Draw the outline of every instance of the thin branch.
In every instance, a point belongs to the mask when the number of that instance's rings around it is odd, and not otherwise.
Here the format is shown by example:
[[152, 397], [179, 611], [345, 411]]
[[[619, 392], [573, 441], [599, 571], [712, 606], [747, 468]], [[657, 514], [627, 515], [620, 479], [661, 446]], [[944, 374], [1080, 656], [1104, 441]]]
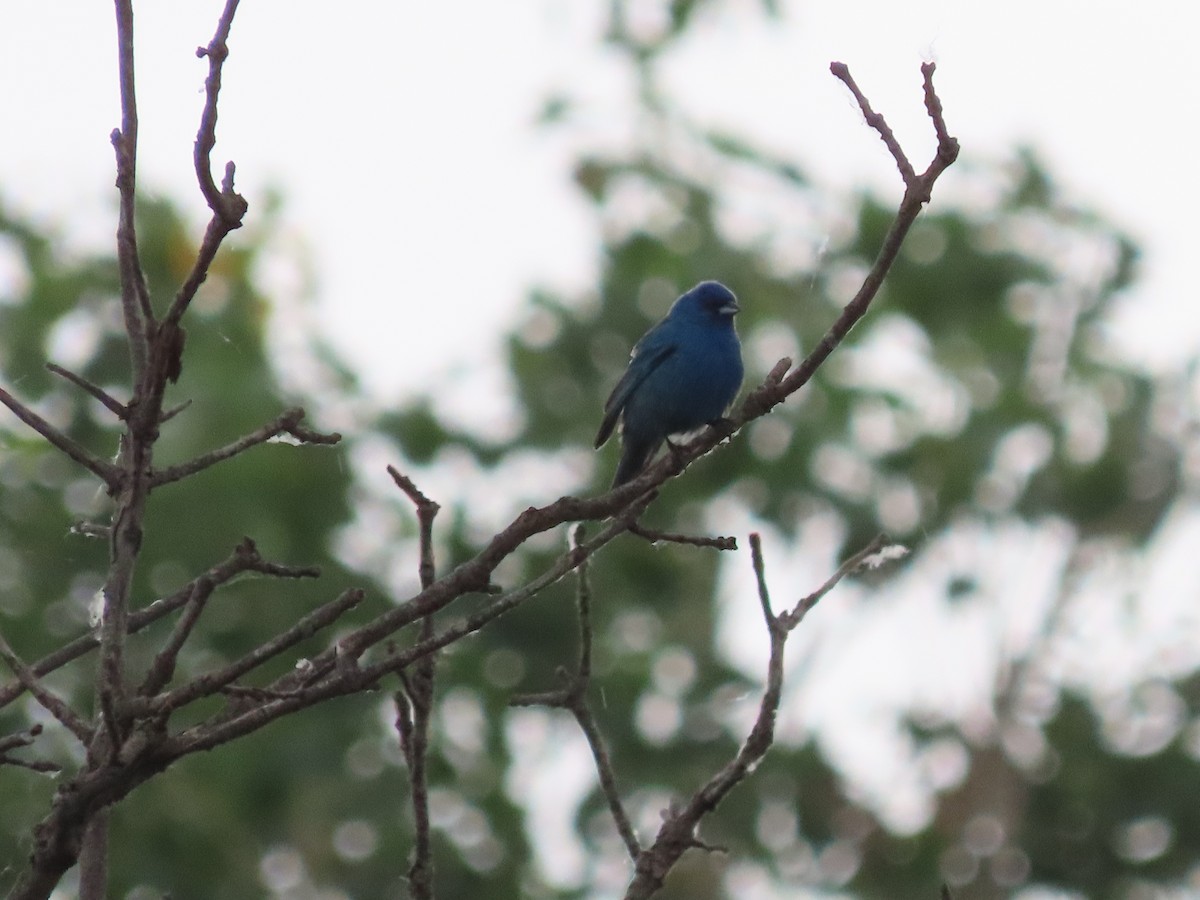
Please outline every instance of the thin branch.
[[153, 488], [184, 479], [218, 463], [229, 459], [255, 446], [265, 443], [282, 434], [289, 434], [302, 443], [330, 445], [341, 441], [341, 434], [321, 434], [305, 427], [300, 423], [306, 414], [303, 408], [296, 407], [286, 410], [270, 423], [222, 448], [206, 453], [187, 462], [152, 472], [150, 482]]
[[[933, 75], [936, 70], [936, 64], [932, 62], [927, 62], [922, 65], [921, 69], [924, 81], [924, 94], [927, 113], [934, 125], [939, 145], [939, 154], [943, 151], [957, 155], [958, 145], [957, 140], [950, 136], [944, 117], [942, 104], [933, 85]], [[954, 161], [952, 157], [944, 165], [948, 165]]]
[[686, 804], [671, 809], [666, 816], [653, 844], [638, 856], [633, 877], [625, 895], [625, 900], [645, 900], [660, 889], [667, 874], [686, 850], [703, 845], [696, 838], [695, 831], [703, 817], [713, 810], [735, 786], [745, 779], [773, 745], [775, 721], [782, 695], [784, 650], [788, 636], [806, 612], [844, 576], [866, 564], [886, 546], [886, 540], [881, 536], [841, 566], [821, 588], [801, 600], [791, 612], [776, 616], [772, 614], [759, 534], [750, 534], [750, 544], [759, 600], [770, 642], [766, 684], [754, 725], [734, 758], [695, 792]]
[[135, 217], [138, 122], [135, 82], [133, 20], [132, 0], [116, 0], [116, 9], [121, 117], [121, 127], [112, 131], [111, 140], [115, 151], [120, 205], [117, 242], [125, 330], [128, 338], [135, 385], [139, 384], [146, 367], [149, 350], [149, 341], [155, 321], [147, 284], [141, 265], [136, 233]]
[[[243, 573], [252, 572], [283, 578], [293, 579], [318, 577], [321, 571], [314, 567], [292, 567], [269, 562], [261, 558], [253, 542], [246, 537], [231, 556], [188, 583], [172, 595], [158, 600], [146, 607], [132, 612], [128, 619], [128, 634], [134, 634], [186, 605], [192, 596], [197, 584], [203, 581], [211, 582], [216, 587], [224, 585]], [[39, 677], [56, 670], [96, 648], [100, 644], [95, 634], [89, 632], [54, 651], [31, 665], [30, 670]], [[0, 710], [24, 693], [25, 687], [20, 681], [0, 686]]]
[[906, 155], [883, 116], [873, 110], [869, 102], [852, 77], [847, 66], [840, 62], [832, 62], [829, 70], [849, 88], [856, 100], [868, 125], [878, 132], [885, 145], [895, 160], [906, 186], [910, 185], [916, 180], [916, 174]]
[[43, 726], [39, 723], [32, 725], [28, 730], [0, 737], [0, 754], [32, 745], [33, 741], [43, 732]]
[[749, 539], [752, 557], [752, 564], [756, 578], [757, 592], [764, 618], [769, 628], [773, 627], [776, 618], [772, 610], [768, 587], [765, 578], [765, 568], [763, 559], [760, 534], [751, 532]]
[[54, 363], [47, 363], [46, 368], [51, 372], [60, 376], [79, 387], [116, 415], [123, 422], [128, 416], [128, 409], [100, 387], [89, 380]]
[[39, 722], [23, 732], [0, 737], [0, 766], [6, 765], [24, 768], [41, 773], [51, 773], [60, 771], [61, 767], [51, 761], [37, 760], [26, 760], [10, 755], [10, 751], [31, 746], [44, 729]]
[[[217, 187], [211, 171], [211, 155], [216, 143], [216, 127], [218, 115], [218, 102], [221, 85], [222, 67], [229, 53], [227, 43], [239, 0], [227, 0], [213, 38], [207, 46], [197, 48], [196, 56], [209, 61], [209, 72], [205, 82], [206, 99], [195, 144], [193, 161], [200, 188], [212, 212], [219, 217], [227, 216], [226, 198]], [[240, 225], [240, 214], [237, 219]]]
[[0, 633], [0, 656], [27, 691], [59, 722], [70, 731], [86, 746], [91, 741], [92, 731], [79, 714], [74, 711], [67, 703], [42, 684], [38, 677], [13, 649], [4, 636]]
[[[408, 871], [410, 892], [414, 900], [430, 900], [434, 897], [433, 880], [433, 861], [428, 792], [428, 740], [436, 678], [436, 655], [432, 653], [417, 662], [412, 678], [403, 677], [403, 689], [395, 694], [397, 713], [396, 725], [403, 752], [409, 767], [411, 803], [414, 812], [415, 834], [413, 859]], [[420, 555], [419, 576], [422, 589], [428, 589], [433, 584], [436, 574], [432, 534], [433, 523], [440, 507], [419, 490], [412, 480], [390, 465], [386, 468], [397, 485], [414, 504], [418, 518]], [[428, 640], [434, 636], [434, 616], [432, 612], [422, 619], [419, 640]]]
[[21, 421], [40, 434], [51, 444], [101, 479], [110, 493], [117, 491], [123, 477], [121, 470], [112, 464], [95, 456], [5, 390], [0, 387], [0, 402], [9, 408]]
[[398, 471], [395, 467], [388, 465], [387, 471], [397, 485], [415, 505], [420, 531], [419, 544], [420, 550], [419, 577], [422, 588], [425, 589], [432, 585], [435, 575], [432, 541], [432, 529], [433, 521], [440, 508], [439, 504], [429, 499], [424, 493], [420, 491], [412, 480]]
[[185, 642], [192, 632], [216, 586], [210, 579], [201, 578], [193, 583], [191, 595], [188, 600], [183, 614], [177, 622], [171, 634], [154, 658], [138, 691], [140, 695], [149, 697], [158, 693], [173, 677], [178, 656]]
[[247, 201], [233, 189], [235, 165], [228, 161], [220, 189], [216, 186], [212, 173], [211, 155], [216, 143], [216, 127], [223, 66], [228, 56], [228, 39], [239, 0], [227, 0], [213, 37], [208, 46], [196, 48], [197, 58], [208, 58], [209, 70], [205, 82], [206, 98], [194, 147], [193, 162], [199, 186], [213, 215], [207, 227], [193, 267], [173, 300], [164, 322], [176, 326], [207, 276], [209, 269], [224, 238], [230, 231], [240, 228], [248, 206]]
[[0, 767], [5, 765], [23, 768], [44, 774], [53, 774], [61, 771], [62, 767], [57, 764], [47, 760], [25, 760], [5, 754], [0, 752]]
[[[368, 665], [352, 665], [361, 652], [347, 645], [355, 633], [339, 641], [335, 647], [312, 658], [303, 670], [290, 673], [269, 686], [271, 690], [288, 696], [275, 703], [210, 719], [170, 739], [162, 752], [173, 758], [210, 749], [254, 731], [283, 716], [333, 698], [349, 695], [375, 686], [385, 676], [405, 670], [418, 660], [476, 632], [558, 581], [628, 528], [629, 523], [642, 513], [647, 500], [643, 498], [614, 518], [595, 537], [563, 554], [543, 573], [521, 587], [498, 597], [479, 611], [444, 628], [432, 637]], [[404, 606], [418, 613], [404, 624], [415, 621], [424, 605], [419, 598], [439, 595], [435, 593], [447, 576]]]
[[192, 405], [192, 400], [188, 399], [165, 411], [161, 415], [159, 419], [160, 424], [167, 422]]
[[[623, 806], [609, 752], [587, 698], [591, 677], [591, 659], [593, 639], [590, 611], [591, 592], [588, 577], [588, 560], [584, 559], [577, 570], [577, 601], [579, 628], [579, 650], [576, 672], [569, 680], [566, 688], [559, 691], [516, 698], [511, 701], [512, 705], [543, 705], [566, 709], [572, 713], [584, 734], [592, 753], [602, 791], [605, 797], [618, 832], [624, 843], [631, 859], [636, 861], [642, 850], [629, 817]], [[585, 537], [585, 526], [579, 525], [575, 532], [575, 545], [583, 544]]]
[[[897, 552], [887, 554], [886, 558], [891, 559], [903, 555], [908, 550], [892, 543], [886, 534], [879, 534], [868, 545], [846, 560], [838, 569], [820, 588], [799, 600], [790, 611], [780, 614], [776, 620], [778, 625], [788, 631], [793, 630], [810, 610], [839, 582], [848, 575], [853, 573], [870, 564], [872, 559], [890, 548], [897, 548]], [[760, 573], [760, 590], [765, 591], [765, 583], [761, 579], [760, 559], [756, 566], [756, 571]]]
[[198, 677], [165, 694], [132, 703], [131, 710], [135, 715], [163, 715], [201, 698], [220, 692], [228, 685], [331, 624], [363, 600], [365, 593], [360, 589], [348, 589], [334, 599], [317, 608], [288, 629], [225, 667]]
[[737, 550], [737, 542], [735, 537], [729, 536], [717, 536], [713, 537], [688, 535], [679, 533], [667, 532], [647, 528], [635, 522], [629, 529], [630, 533], [638, 536], [648, 541], [652, 544], [661, 543], [673, 543], [710, 548], [725, 551]]

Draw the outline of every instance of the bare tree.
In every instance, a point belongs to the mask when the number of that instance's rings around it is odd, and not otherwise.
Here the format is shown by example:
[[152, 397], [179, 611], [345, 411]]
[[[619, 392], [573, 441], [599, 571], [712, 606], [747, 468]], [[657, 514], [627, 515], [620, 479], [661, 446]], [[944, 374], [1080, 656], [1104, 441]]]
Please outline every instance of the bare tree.
[[[420, 524], [420, 591], [348, 632], [272, 682], [251, 683], [261, 667], [339, 621], [363, 599], [363, 591], [348, 588], [241, 658], [177, 683], [176, 662], [214, 593], [244, 572], [285, 579], [316, 577], [316, 570], [270, 563], [247, 538], [221, 563], [198, 575], [172, 596], [142, 607], [132, 597], [148, 506], [156, 489], [204, 471], [285, 433], [303, 444], [334, 444], [341, 438], [305, 427], [303, 409], [289, 409], [245, 437], [182, 464], [159, 467], [154, 456], [161, 426], [183, 409], [165, 407], [163, 397], [185, 363], [184, 319], [225, 237], [242, 225], [248, 204], [234, 189], [235, 164], [228, 162], [218, 184], [212, 171], [222, 70], [238, 0], [227, 0], [211, 41], [196, 52], [207, 61], [206, 97], [194, 148], [195, 175], [212, 214], [190, 271], [172, 298], [152, 297], [143, 273], [135, 224], [138, 125], [132, 0], [115, 0], [122, 122], [112, 134], [120, 202], [117, 242], [124, 327], [129, 356], [129, 397], [122, 401], [82, 376], [50, 363], [50, 369], [101, 403], [121, 424], [120, 452], [113, 462], [82, 446], [9, 392], [0, 388], [0, 401], [61, 452], [93, 474], [113, 500], [112, 520], [100, 531], [108, 538], [109, 558], [100, 626], [31, 664], [0, 637], [0, 654], [16, 678], [0, 688], [0, 707], [28, 693], [78, 741], [85, 761], [65, 778], [33, 836], [31, 855], [11, 898], [46, 898], [72, 866], [80, 864], [82, 897], [103, 898], [106, 888], [106, 810], [184, 756], [218, 747], [327, 700], [375, 689], [390, 675], [399, 675], [396, 727], [411, 777], [417, 842], [408, 876], [413, 897], [432, 898], [434, 887], [425, 766], [438, 651], [484, 627], [574, 571], [578, 574], [579, 658], [560, 689], [512, 701], [564, 708], [574, 715], [592, 748], [599, 780], [633, 866], [627, 898], [650, 897], [686, 849], [703, 846], [696, 827], [769, 751], [783, 680], [782, 654], [787, 637], [817, 601], [850, 571], [888, 554], [882, 537], [846, 562], [827, 583], [782, 614], [772, 611], [759, 542], [751, 536], [753, 562], [770, 649], [766, 686], [755, 725], [734, 757], [667, 815], [652, 842], [642, 844], [625, 813], [612, 763], [587, 699], [592, 677], [587, 561], [625, 531], [656, 540], [734, 550], [735, 540], [652, 532], [637, 521], [663, 484], [797, 392], [865, 314], [940, 174], [957, 158], [958, 146], [947, 130], [932, 80], [934, 64], [923, 65], [925, 105], [937, 136], [937, 154], [919, 174], [841, 62], [831, 65], [895, 160], [906, 188], [895, 218], [862, 286], [813, 351], [797, 365], [783, 358], [731, 416], [658, 461], [632, 482], [594, 498], [565, 497], [521, 513], [471, 558], [439, 576], [433, 554], [432, 530], [438, 506], [401, 472], [390, 470], [399, 488], [413, 501]], [[573, 545], [528, 582], [503, 591], [492, 583], [496, 567], [534, 536], [576, 522]], [[44, 684], [43, 676], [94, 651], [98, 652], [92, 720]], [[135, 673], [125, 657], [127, 637], [170, 615], [176, 624], [147, 665]], [[12, 754], [36, 747], [41, 728], [0, 738], [0, 763], [45, 771], [55, 764]], [[488, 597], [470, 616], [438, 628], [432, 616], [468, 594]], [[180, 712], [219, 694], [225, 706], [184, 727], [177, 724]], [[415, 638], [403, 644], [397, 632], [419, 622]]]

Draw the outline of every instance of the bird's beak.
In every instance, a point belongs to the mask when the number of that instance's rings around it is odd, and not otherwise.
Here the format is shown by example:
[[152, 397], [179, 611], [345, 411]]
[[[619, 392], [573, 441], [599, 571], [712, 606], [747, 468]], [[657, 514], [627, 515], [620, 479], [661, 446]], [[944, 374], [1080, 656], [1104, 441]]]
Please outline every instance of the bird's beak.
[[722, 315], [732, 316], [740, 311], [740, 306], [735, 302], [731, 301], [718, 308], [718, 312]]

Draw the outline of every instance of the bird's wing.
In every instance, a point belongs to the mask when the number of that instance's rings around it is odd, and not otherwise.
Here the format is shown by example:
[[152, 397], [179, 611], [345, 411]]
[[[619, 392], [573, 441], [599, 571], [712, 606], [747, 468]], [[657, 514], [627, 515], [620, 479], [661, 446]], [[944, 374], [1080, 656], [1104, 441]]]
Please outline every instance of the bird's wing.
[[643, 336], [632, 352], [630, 364], [605, 403], [605, 414], [598, 431], [594, 446], [598, 448], [608, 440], [627, 401], [642, 382], [670, 356], [676, 351], [677, 345], [660, 323]]

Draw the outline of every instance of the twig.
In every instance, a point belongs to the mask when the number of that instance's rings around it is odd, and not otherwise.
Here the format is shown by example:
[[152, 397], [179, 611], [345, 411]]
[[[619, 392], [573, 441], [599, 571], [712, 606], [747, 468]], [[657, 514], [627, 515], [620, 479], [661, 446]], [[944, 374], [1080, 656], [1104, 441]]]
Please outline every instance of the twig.
[[125, 420], [128, 414], [128, 409], [100, 387], [89, 380], [54, 363], [47, 363], [46, 368], [53, 373], [58, 375], [79, 387], [102, 404], [121, 420]]
[[686, 804], [670, 809], [653, 843], [637, 857], [634, 876], [627, 889], [624, 900], [645, 900], [660, 889], [667, 874], [685, 851], [700, 845], [694, 833], [702, 818], [717, 807], [727, 794], [748, 775], [766, 754], [773, 743], [775, 720], [782, 694], [784, 650], [788, 636], [806, 612], [842, 578], [862, 565], [872, 556], [880, 552], [886, 542], [881, 536], [841, 566], [821, 588], [801, 600], [791, 612], [777, 616], [772, 613], [759, 534], [750, 534], [750, 546], [760, 605], [768, 632], [770, 645], [766, 684], [754, 725], [734, 758], [693, 794]]
[[[430, 900], [434, 897], [433, 880], [433, 862], [428, 792], [428, 740], [436, 678], [436, 655], [432, 653], [417, 662], [412, 678], [403, 677], [403, 688], [394, 695], [397, 712], [396, 726], [402, 749], [409, 767], [411, 802], [414, 814], [415, 832], [413, 859], [408, 871], [410, 892], [414, 900]], [[440, 507], [419, 490], [412, 480], [390, 465], [386, 468], [397, 485], [415, 505], [419, 528], [419, 578], [423, 590], [433, 585], [436, 573], [432, 535], [433, 522]], [[434, 615], [432, 611], [422, 619], [419, 640], [428, 640], [434, 636]]]
[[70, 731], [86, 746], [91, 741], [92, 731], [80, 716], [70, 706], [41, 683], [37, 676], [12, 648], [2, 634], [0, 634], [0, 656], [25, 688], [54, 718]]
[[116, 8], [121, 116], [121, 127], [112, 131], [111, 140], [115, 151], [120, 205], [117, 241], [124, 321], [129, 344], [134, 384], [140, 384], [147, 365], [150, 335], [154, 328], [155, 320], [145, 277], [141, 267], [136, 231], [135, 217], [138, 122], [135, 82], [133, 19], [132, 0], [116, 0]]
[[852, 77], [847, 66], [840, 62], [832, 62], [829, 70], [849, 88], [856, 100], [868, 125], [878, 132], [884, 143], [896, 162], [906, 187], [916, 180], [915, 171], [882, 114], [875, 112], [869, 102]]
[[419, 578], [423, 589], [428, 588], [434, 582], [435, 570], [432, 545], [432, 527], [433, 521], [440, 508], [439, 504], [431, 500], [419, 490], [412, 480], [398, 471], [394, 466], [388, 465], [387, 471], [397, 485], [415, 505], [420, 531], [419, 543], [420, 551]]
[[224, 217], [230, 212], [226, 207], [227, 199], [216, 186], [211, 170], [211, 154], [216, 142], [216, 127], [218, 115], [218, 101], [221, 85], [222, 67], [228, 55], [227, 43], [239, 0], [227, 0], [213, 38], [206, 47], [197, 47], [196, 58], [208, 58], [209, 72], [205, 82], [206, 99], [195, 144], [193, 161], [200, 188], [212, 212], [219, 217]]
[[313, 431], [300, 424], [306, 413], [301, 407], [287, 409], [275, 419], [255, 431], [224, 447], [201, 455], [187, 462], [155, 471], [150, 476], [151, 485], [155, 487], [181, 480], [285, 433], [304, 443], [333, 445], [341, 440], [341, 434], [324, 434]]
[[[219, 715], [169, 740], [163, 751], [172, 758], [207, 750], [257, 730], [270, 722], [297, 710], [372, 687], [387, 675], [403, 671], [418, 660], [476, 632], [558, 581], [628, 528], [628, 523], [644, 512], [644, 498], [610, 521], [595, 537], [563, 554], [544, 572], [521, 587], [496, 598], [479, 611], [443, 629], [430, 638], [366, 666], [337, 665], [337, 659], [356, 659], [359, 651], [348, 644], [354, 634], [342, 639], [335, 648], [313, 657], [303, 672], [289, 673], [268, 687], [281, 693], [296, 692], [279, 702], [228, 715]], [[403, 624], [415, 621], [424, 605], [419, 598], [439, 595], [434, 593], [447, 576], [404, 605], [418, 614]]]
[[191, 406], [192, 400], [188, 399], [165, 411], [161, 415], [159, 419], [160, 424], [170, 420]]
[[95, 456], [5, 390], [0, 387], [0, 402], [9, 408], [21, 421], [40, 434], [50, 443], [62, 452], [90, 471], [103, 481], [110, 494], [117, 490], [121, 482], [123, 475], [117, 467]]
[[[642, 850], [629, 817], [622, 803], [608, 749], [587, 699], [591, 676], [591, 659], [593, 639], [590, 612], [590, 586], [588, 578], [588, 560], [584, 559], [577, 570], [577, 602], [579, 626], [579, 651], [576, 671], [562, 690], [513, 698], [510, 703], [515, 706], [542, 705], [566, 709], [572, 713], [584, 734], [592, 753], [600, 784], [616, 826], [631, 859], [636, 861]], [[579, 525], [575, 532], [575, 545], [583, 544], [585, 537], [585, 526]]]
[[28, 730], [0, 737], [0, 754], [31, 745], [34, 741], [43, 731], [43, 726], [39, 723], [31, 726]]
[[190, 635], [216, 586], [210, 579], [201, 578], [193, 582], [191, 594], [185, 607], [183, 614], [176, 623], [172, 633], [154, 658], [138, 691], [140, 695], [147, 697], [155, 695], [169, 682], [174, 673], [178, 656], [185, 642]]
[[57, 764], [47, 760], [26, 760], [6, 754], [0, 752], [0, 766], [6, 765], [24, 768], [40, 773], [46, 774], [57, 773], [63, 768]]
[[165, 694], [133, 704], [130, 710], [137, 715], [163, 715], [201, 698], [220, 692], [228, 685], [331, 624], [363, 600], [365, 594], [361, 589], [349, 589], [304, 617], [288, 629], [225, 667], [198, 677]]
[[661, 542], [712, 548], [724, 551], [737, 550], [737, 542], [735, 537], [729, 536], [719, 536], [713, 537], [689, 535], [678, 533], [660, 531], [647, 528], [635, 522], [629, 529], [630, 533], [639, 536], [653, 544]]
[[197, 58], [208, 58], [209, 70], [205, 82], [206, 98], [194, 147], [193, 162], [199, 186], [213, 215], [207, 227], [191, 271], [176, 295], [164, 320], [167, 325], [177, 325], [207, 276], [211, 264], [225, 236], [231, 231], [241, 227], [248, 205], [246, 200], [233, 189], [235, 167], [233, 162], [227, 162], [221, 188], [217, 188], [212, 174], [211, 155], [216, 143], [216, 129], [223, 65], [228, 56], [228, 39], [239, 0], [227, 0], [213, 37], [208, 46], [196, 48]]
[[[133, 634], [186, 605], [199, 581], [206, 580], [219, 587], [248, 571], [277, 577], [293, 579], [318, 577], [321, 571], [314, 567], [290, 567], [262, 560], [252, 540], [245, 538], [231, 556], [182, 587], [179, 591], [130, 614], [128, 621], [128, 633]], [[39, 677], [56, 670], [99, 646], [98, 638], [92, 633], [88, 633], [59, 648], [31, 665], [30, 670]], [[9, 704], [25, 691], [25, 686], [18, 681], [0, 687], [0, 709]]]
[[[846, 560], [838, 569], [820, 588], [799, 600], [791, 610], [780, 614], [776, 620], [778, 626], [788, 631], [793, 630], [813, 607], [846, 576], [857, 571], [869, 563], [871, 559], [890, 547], [895, 547], [896, 551], [887, 558], [895, 558], [905, 554], [907, 550], [892, 543], [886, 534], [879, 534], [868, 545]], [[762, 579], [761, 568], [761, 551], [758, 547], [754, 571], [759, 575], [760, 594], [765, 591], [765, 583]]]
[[42, 773], [48, 773], [60, 771], [61, 767], [54, 763], [49, 761], [38, 760], [30, 761], [11, 756], [9, 751], [31, 746], [35, 740], [43, 731], [43, 727], [40, 723], [32, 726], [26, 731], [6, 736], [0, 738], [0, 766], [9, 765], [23, 768]]

